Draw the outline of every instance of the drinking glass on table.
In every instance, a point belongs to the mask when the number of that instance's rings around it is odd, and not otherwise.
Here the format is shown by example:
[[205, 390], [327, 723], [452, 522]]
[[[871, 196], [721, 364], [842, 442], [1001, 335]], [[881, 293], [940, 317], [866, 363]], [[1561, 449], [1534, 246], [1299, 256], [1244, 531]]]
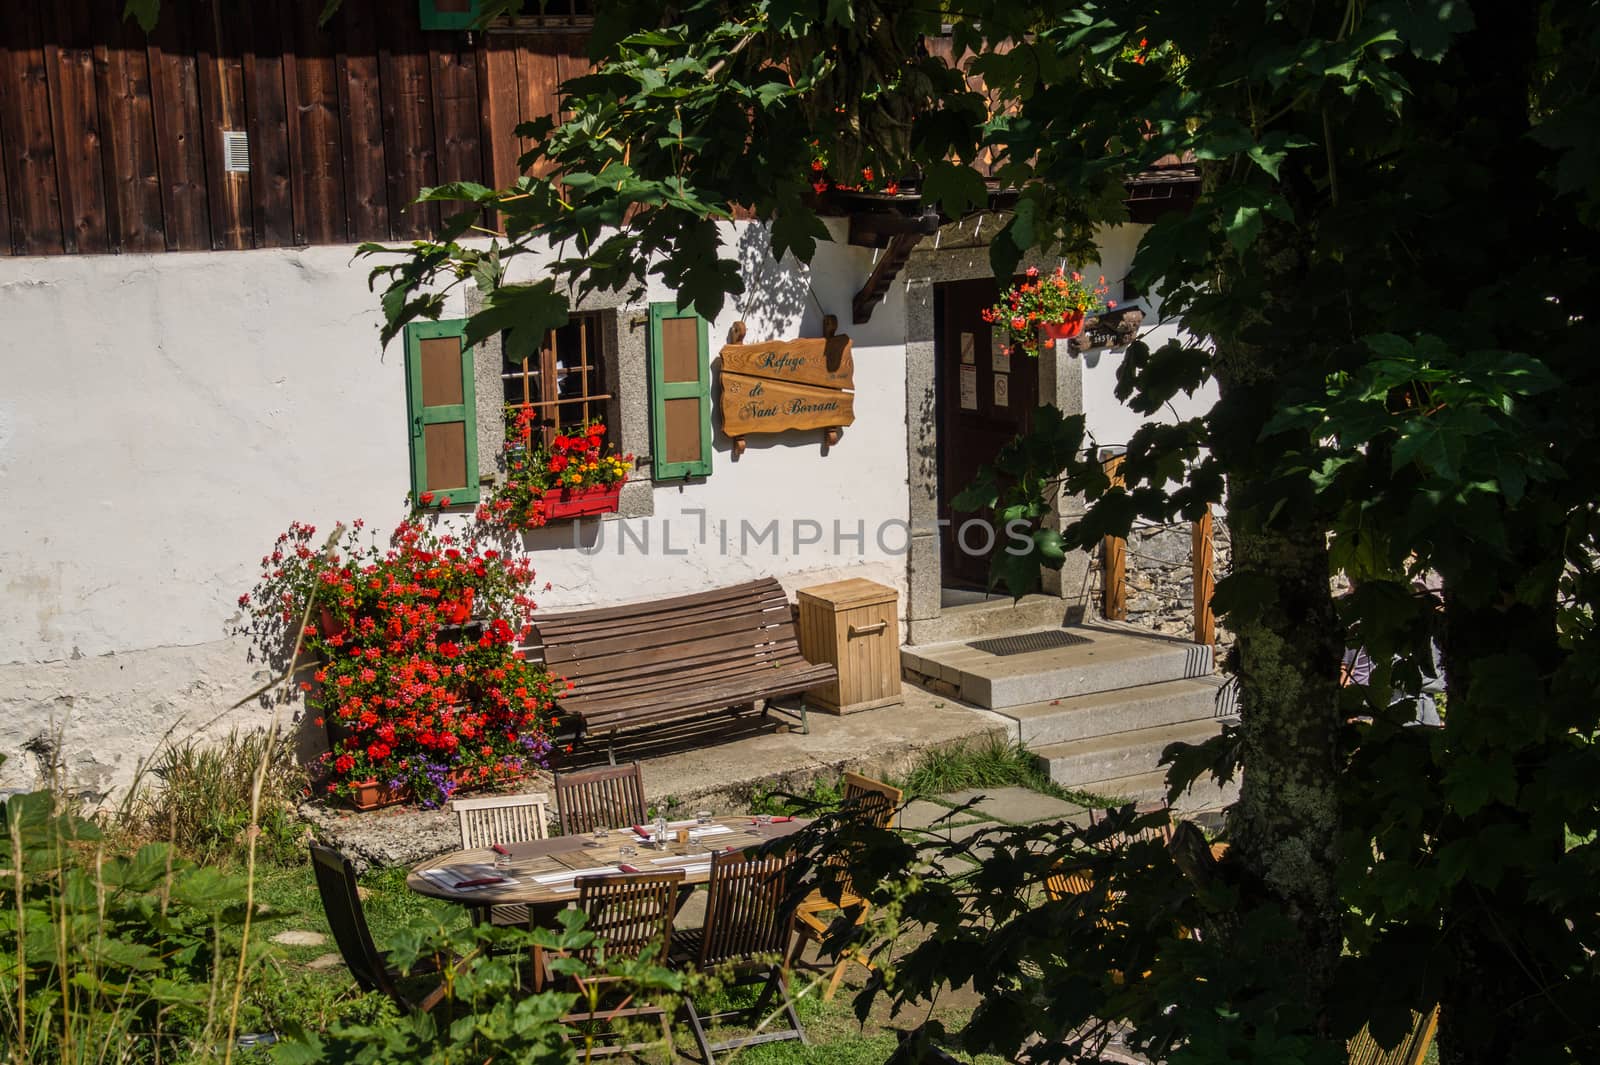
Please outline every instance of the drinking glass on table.
[[696, 820], [701, 826], [708, 825], [712, 822], [714, 816], [712, 811], [708, 809], [703, 809], [696, 812]]
[[619, 847], [619, 857], [623, 863], [627, 863], [637, 855], [637, 847], [631, 844], [624, 844]]
[[497, 871], [503, 873], [509, 870], [512, 865], [512, 856], [509, 850], [502, 846], [495, 852], [494, 865]]
[[609, 834], [609, 828], [604, 825], [598, 825], [593, 828], [591, 845], [596, 846], [604, 846], [608, 840]]
[[774, 817], [769, 813], [762, 813], [757, 815], [756, 819], [759, 825], [764, 826], [770, 826]]

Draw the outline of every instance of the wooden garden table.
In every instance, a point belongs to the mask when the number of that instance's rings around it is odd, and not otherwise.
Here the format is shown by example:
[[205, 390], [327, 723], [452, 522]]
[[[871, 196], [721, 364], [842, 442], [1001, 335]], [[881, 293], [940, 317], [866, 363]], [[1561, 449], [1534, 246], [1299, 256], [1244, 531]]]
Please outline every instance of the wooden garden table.
[[[603, 842], [588, 836], [571, 836], [507, 845], [513, 856], [509, 870], [495, 869], [495, 852], [490, 849], [459, 850], [418, 864], [407, 877], [407, 887], [420, 894], [476, 907], [526, 904], [533, 924], [549, 923], [541, 918], [577, 900], [576, 876], [619, 872], [621, 845], [633, 845], [637, 850], [627, 863], [640, 871], [684, 870], [686, 888], [708, 883], [712, 852], [752, 847], [786, 836], [810, 823], [799, 817], [762, 826], [749, 814], [715, 817], [706, 827], [715, 831], [685, 845], [669, 839], [665, 852], [640, 839], [631, 828], [613, 828]], [[480, 877], [505, 877], [507, 882], [473, 887], [458, 887], [459, 882]], [[696, 821], [669, 822], [669, 827], [702, 828]]]

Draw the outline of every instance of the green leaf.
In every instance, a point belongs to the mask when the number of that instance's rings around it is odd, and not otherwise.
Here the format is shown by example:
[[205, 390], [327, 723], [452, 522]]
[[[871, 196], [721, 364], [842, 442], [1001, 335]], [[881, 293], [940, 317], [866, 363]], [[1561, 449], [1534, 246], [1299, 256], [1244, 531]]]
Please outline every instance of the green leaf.
[[503, 334], [505, 359], [512, 363], [519, 363], [525, 358], [534, 358], [548, 332], [567, 323], [569, 303], [565, 295], [557, 291], [553, 280], [545, 279], [537, 282], [503, 285], [486, 294], [483, 309], [467, 319], [463, 343], [473, 346], [498, 333]]
[[123, 16], [124, 20], [131, 18], [135, 20], [143, 31], [147, 34], [153, 32], [157, 23], [161, 4], [161, 0], [126, 0]]
[[924, 179], [923, 196], [925, 202], [938, 205], [944, 214], [952, 218], [959, 218], [987, 203], [987, 187], [982, 175], [974, 168], [941, 159], [930, 166]]
[[1237, 627], [1255, 618], [1264, 607], [1274, 602], [1277, 596], [1277, 585], [1270, 576], [1246, 571], [1235, 571], [1218, 581], [1212, 599], [1212, 605], [1215, 612], [1226, 617]]
[[1060, 533], [1053, 529], [1038, 529], [1033, 536], [1033, 540], [1037, 554], [1042, 564], [1052, 569], [1058, 569], [1064, 564], [1066, 553], [1064, 542]]

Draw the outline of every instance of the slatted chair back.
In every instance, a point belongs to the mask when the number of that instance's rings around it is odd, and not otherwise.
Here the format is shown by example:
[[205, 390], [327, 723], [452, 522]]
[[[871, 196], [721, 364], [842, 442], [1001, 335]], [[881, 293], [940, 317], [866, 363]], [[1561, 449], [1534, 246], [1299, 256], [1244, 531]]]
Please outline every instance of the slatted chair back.
[[616, 828], [644, 824], [646, 811], [640, 763], [636, 761], [624, 766], [608, 766], [575, 772], [555, 774], [554, 790], [563, 833], [569, 835], [589, 833], [598, 827]]
[[1063, 866], [1058, 868], [1046, 878], [1045, 887], [1047, 898], [1053, 901], [1057, 901], [1085, 894], [1093, 889], [1093, 880], [1084, 869]]
[[1436, 1032], [1438, 1009], [1436, 1007], [1424, 1014], [1414, 1012], [1412, 1029], [1396, 1048], [1386, 1051], [1379, 1045], [1365, 1026], [1347, 1045], [1349, 1065], [1421, 1065]]
[[714, 855], [710, 876], [706, 914], [698, 963], [701, 969], [725, 963], [747, 960], [765, 955], [776, 955], [787, 962], [792, 934], [795, 901], [790, 889], [796, 860], [793, 853], [780, 856], [746, 852], [728, 852]]
[[463, 850], [486, 848], [495, 845], [541, 840], [547, 837], [548, 794], [542, 792], [516, 795], [504, 795], [470, 799], [454, 799], [450, 805], [457, 816]]
[[593, 962], [602, 947], [607, 958], [636, 958], [655, 944], [666, 944], [669, 940], [679, 892], [685, 878], [683, 870], [672, 871], [580, 877], [575, 881], [579, 894], [578, 906], [587, 914], [586, 929], [595, 933], [598, 939], [594, 945], [577, 952], [578, 957]]
[[845, 772], [843, 778], [844, 808], [865, 823], [878, 828], [890, 828], [903, 798], [903, 791], [887, 784], [852, 772]]
[[367, 992], [381, 992], [398, 1001], [403, 1001], [383, 959], [372, 940], [359, 895], [356, 874], [352, 863], [339, 852], [313, 843], [310, 850], [316, 880], [328, 923], [341, 955], [360, 988]]

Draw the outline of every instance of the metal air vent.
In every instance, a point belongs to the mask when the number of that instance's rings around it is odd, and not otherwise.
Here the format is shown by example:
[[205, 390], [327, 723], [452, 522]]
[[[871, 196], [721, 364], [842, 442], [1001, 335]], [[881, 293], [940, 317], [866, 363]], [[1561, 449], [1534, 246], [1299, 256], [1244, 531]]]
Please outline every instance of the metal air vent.
[[222, 136], [223, 143], [224, 171], [230, 173], [249, 173], [250, 165], [248, 135], [243, 131], [223, 131]]

